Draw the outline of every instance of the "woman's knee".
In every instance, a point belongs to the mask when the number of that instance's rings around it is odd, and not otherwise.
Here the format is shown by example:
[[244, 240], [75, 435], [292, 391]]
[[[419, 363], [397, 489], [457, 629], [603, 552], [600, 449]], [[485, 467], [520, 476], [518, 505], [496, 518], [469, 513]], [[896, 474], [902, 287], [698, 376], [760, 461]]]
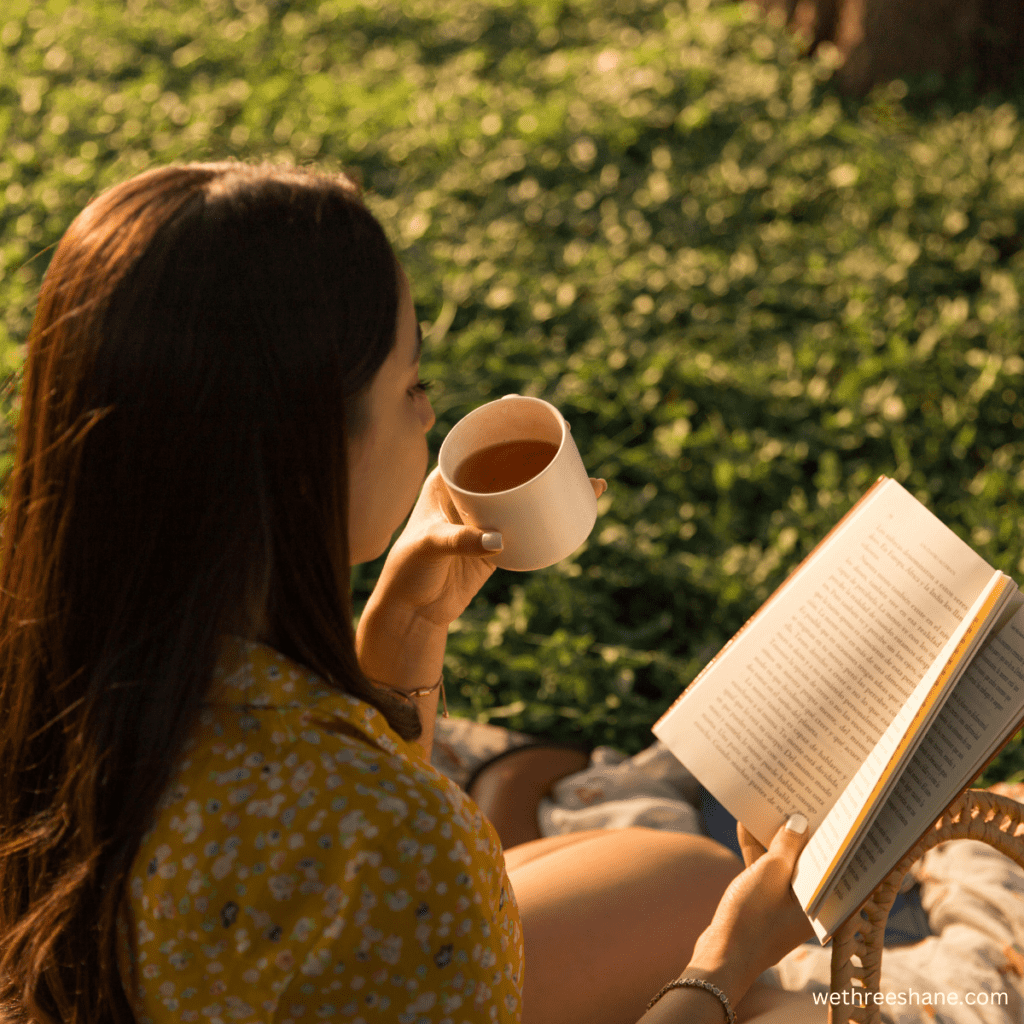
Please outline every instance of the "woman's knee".
[[[739, 858], [724, 846], [707, 837], [635, 826], [618, 829], [595, 829], [543, 838], [523, 844], [505, 852], [506, 866], [510, 874], [533, 864], [542, 858], [559, 854], [563, 857], [584, 858], [580, 862], [599, 869], [599, 874], [609, 873], [627, 876], [636, 872], [640, 863], [648, 870], [652, 865], [673, 873], [681, 871], [689, 877], [694, 872], [701, 871], [710, 887], [723, 889], [744, 868]], [[564, 848], [572, 846], [571, 853]]]
[[510, 874], [524, 865], [554, 852], [567, 846], [573, 846], [599, 836], [608, 830], [593, 829], [556, 835], [548, 836], [519, 844], [504, 850], [506, 869]]

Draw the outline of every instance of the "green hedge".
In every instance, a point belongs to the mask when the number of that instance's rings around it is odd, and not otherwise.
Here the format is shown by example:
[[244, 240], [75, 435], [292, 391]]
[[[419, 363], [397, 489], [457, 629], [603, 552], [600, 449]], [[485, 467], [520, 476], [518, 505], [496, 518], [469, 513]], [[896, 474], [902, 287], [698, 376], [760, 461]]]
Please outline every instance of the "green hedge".
[[[449, 700], [454, 712], [553, 737], [637, 751], [652, 742], [649, 725], [879, 473], [893, 474], [994, 565], [1018, 577], [1023, 568], [1024, 361], [1019, 354], [1024, 172], [1019, 96], [974, 99], [896, 82], [860, 102], [842, 101], [828, 83], [828, 56], [803, 61], [788, 35], [746, 4], [628, 0], [467, 0], [383, 0], [365, 4], [207, 0], [197, 4], [9, 2], [0, 32], [0, 195], [0, 355], [7, 370], [17, 368], [47, 250], [90, 195], [149, 165], [184, 159], [265, 157], [357, 169], [411, 276], [427, 340], [424, 375], [437, 379], [435, 449], [452, 423], [482, 401], [514, 390], [551, 399], [566, 413], [591, 472], [610, 481], [598, 525], [584, 549], [556, 568], [526, 575], [498, 572], [455, 628], [449, 646]], [[991, 780], [1024, 768], [1017, 745], [988, 773]], [[379, 566], [355, 571], [357, 594], [365, 594]]]

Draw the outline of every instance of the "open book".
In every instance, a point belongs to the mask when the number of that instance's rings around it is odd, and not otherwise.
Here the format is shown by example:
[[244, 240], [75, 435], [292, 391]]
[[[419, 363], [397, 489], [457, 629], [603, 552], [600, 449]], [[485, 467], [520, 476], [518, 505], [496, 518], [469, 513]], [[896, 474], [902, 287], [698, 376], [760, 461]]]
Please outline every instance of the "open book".
[[654, 726], [653, 732], [711, 793], [766, 846], [792, 811], [806, 814], [812, 836], [799, 861], [792, 886], [823, 944], [867, 900], [876, 886], [1024, 723], [1024, 595], [1008, 576], [994, 570], [898, 483], [882, 476], [697, 677]]

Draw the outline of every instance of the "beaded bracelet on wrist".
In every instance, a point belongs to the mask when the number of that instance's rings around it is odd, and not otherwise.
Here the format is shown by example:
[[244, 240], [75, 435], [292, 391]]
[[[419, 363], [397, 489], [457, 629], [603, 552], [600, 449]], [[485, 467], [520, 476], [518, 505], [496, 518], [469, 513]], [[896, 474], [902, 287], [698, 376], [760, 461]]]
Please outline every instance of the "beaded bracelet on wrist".
[[672, 988], [693, 987], [702, 988], [717, 997], [722, 1003], [728, 1024], [737, 1024], [736, 1016], [725, 993], [715, 985], [703, 979], [682, 977], [667, 983], [663, 988], [649, 1003], [647, 1009], [650, 1010], [661, 997]]
[[443, 704], [443, 717], [449, 717], [444, 686], [444, 677], [442, 672], [437, 682], [433, 686], [409, 691], [402, 690], [395, 687], [387, 687], [405, 697], [425, 696], [432, 693], [440, 687]]

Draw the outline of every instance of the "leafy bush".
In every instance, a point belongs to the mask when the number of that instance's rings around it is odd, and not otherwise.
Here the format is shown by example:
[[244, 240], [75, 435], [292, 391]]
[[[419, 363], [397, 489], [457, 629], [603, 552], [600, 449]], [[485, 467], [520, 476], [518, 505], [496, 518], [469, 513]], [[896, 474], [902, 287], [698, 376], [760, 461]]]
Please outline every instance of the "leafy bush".
[[[0, 123], [7, 141], [0, 163], [0, 353], [7, 369], [17, 368], [48, 249], [90, 195], [151, 164], [183, 159], [266, 157], [358, 169], [411, 277], [427, 340], [423, 373], [435, 378], [436, 446], [455, 420], [486, 399], [514, 391], [548, 398], [566, 413], [590, 471], [610, 481], [593, 536], [575, 556], [542, 573], [497, 573], [453, 630], [448, 653], [449, 700], [454, 712], [538, 734], [637, 751], [651, 743], [650, 724], [880, 472], [895, 476], [995, 566], [1017, 576], [1023, 568], [1024, 359], [1019, 355], [1024, 173], [1019, 97], [973, 101], [894, 83], [859, 103], [843, 102], [828, 84], [829, 59], [801, 60], [787, 34], [742, 3], [633, 0], [465, 0], [381, 0], [362, 4], [209, 0], [176, 10], [149, 5], [12, 1], [0, 32]], [[987, 779], [1024, 769], [1020, 744], [1010, 746]], [[366, 594], [380, 566], [355, 570], [356, 594]]]

